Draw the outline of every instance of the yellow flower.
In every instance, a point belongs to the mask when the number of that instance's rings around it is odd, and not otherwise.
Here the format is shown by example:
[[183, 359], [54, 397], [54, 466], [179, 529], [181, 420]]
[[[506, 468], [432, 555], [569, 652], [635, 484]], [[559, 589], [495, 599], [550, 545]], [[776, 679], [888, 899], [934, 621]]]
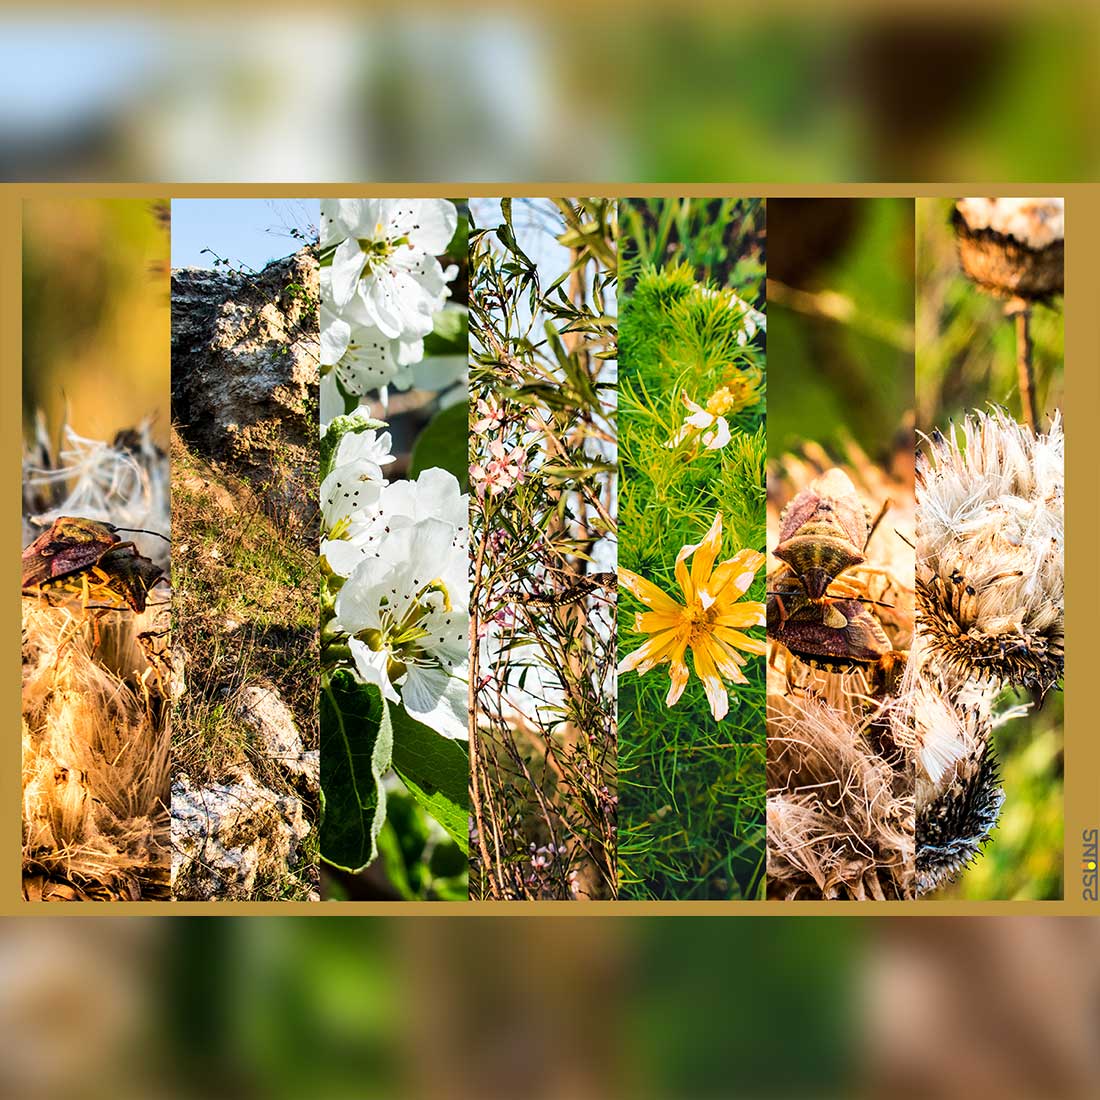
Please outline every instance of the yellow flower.
[[[685, 650], [691, 648], [695, 672], [703, 682], [714, 719], [721, 720], [728, 712], [727, 682], [747, 683], [741, 669], [746, 660], [742, 653], [764, 655], [766, 643], [742, 633], [743, 628], [766, 625], [766, 610], [763, 602], [739, 602], [766, 558], [760, 552], [746, 549], [714, 566], [721, 544], [722, 520], [719, 512], [701, 543], [685, 545], [677, 555], [675, 575], [684, 597], [682, 604], [639, 575], [620, 567], [619, 583], [652, 610], [636, 614], [635, 630], [651, 635], [646, 643], [619, 663], [619, 674], [636, 669], [640, 675], [665, 662], [670, 662], [671, 686], [665, 703], [670, 707], [680, 699], [689, 676]], [[692, 557], [690, 573], [686, 562]]]
[[724, 416], [733, 414], [753, 405], [760, 399], [763, 374], [758, 368], [750, 367], [732, 373], [726, 384], [715, 391], [707, 401], [706, 410], [714, 416]]

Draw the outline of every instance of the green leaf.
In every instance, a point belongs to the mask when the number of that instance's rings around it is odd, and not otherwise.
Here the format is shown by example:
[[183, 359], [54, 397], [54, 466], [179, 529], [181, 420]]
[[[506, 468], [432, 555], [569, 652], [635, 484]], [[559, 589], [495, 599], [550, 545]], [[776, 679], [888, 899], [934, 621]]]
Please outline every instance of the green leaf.
[[428, 468], [439, 467], [449, 471], [458, 479], [463, 492], [468, 491], [469, 477], [469, 411], [468, 402], [462, 402], [443, 409], [436, 414], [420, 434], [414, 445], [411, 458], [410, 471], [414, 478]]
[[389, 709], [378, 687], [359, 682], [349, 670], [340, 669], [322, 683], [320, 706], [321, 783], [325, 809], [320, 831], [321, 855], [329, 864], [353, 872], [361, 871], [377, 857], [377, 838], [386, 817], [386, 795], [381, 780], [390, 766], [393, 744], [393, 733]]
[[463, 742], [445, 737], [413, 719], [401, 708], [395, 706], [391, 713], [393, 728], [393, 767], [417, 802], [440, 823], [464, 853], [468, 855], [469, 779], [469, 762], [467, 745]]
[[467, 355], [469, 342], [468, 310], [462, 305], [455, 303], [449, 303], [434, 315], [433, 331], [424, 338], [424, 352], [425, 358], [437, 355]]

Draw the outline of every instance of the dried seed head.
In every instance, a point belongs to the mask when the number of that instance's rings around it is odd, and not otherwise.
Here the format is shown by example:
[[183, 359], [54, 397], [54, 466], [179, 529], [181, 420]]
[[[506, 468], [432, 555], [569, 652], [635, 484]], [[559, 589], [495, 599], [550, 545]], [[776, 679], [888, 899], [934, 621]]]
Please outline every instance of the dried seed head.
[[917, 585], [920, 630], [927, 637], [931, 660], [954, 681], [973, 679], [1016, 684], [1044, 692], [1061, 680], [1064, 664], [1064, 445], [1060, 419], [1057, 415], [1048, 434], [1037, 436], [999, 411], [969, 414], [959, 431], [931, 439], [917, 474]]
[[944, 683], [932, 662], [926, 639], [922, 638], [912, 654], [902, 682], [899, 702], [891, 709], [890, 720], [895, 743], [904, 748], [913, 765], [913, 787], [915, 810], [915, 892], [922, 895], [950, 882], [977, 854], [995, 826], [1004, 795], [999, 786], [990, 743], [997, 688], [965, 682]]
[[952, 216], [961, 264], [965, 273], [983, 289], [995, 296], [1042, 300], [1064, 292], [1064, 201], [1059, 198], [964, 198], [956, 204]]
[[872, 720], [853, 723], [851, 716], [818, 698], [769, 700], [767, 777], [768, 893], [771, 898], [892, 899], [909, 897], [913, 863], [913, 805], [906, 758], [887, 736], [888, 721], [882, 713]]
[[1064, 239], [1064, 199], [1057, 197], [1025, 198], [999, 197], [971, 197], [960, 199], [956, 204], [956, 208], [970, 230], [974, 232], [987, 229], [1004, 236], [1008, 236], [1037, 251]]
[[996, 825], [1005, 796], [999, 782], [998, 770], [992, 746], [987, 740], [980, 740], [973, 755], [965, 760], [965, 772], [960, 769], [955, 780], [946, 787], [940, 796], [918, 811], [916, 822], [916, 863], [915, 891], [920, 896], [952, 881], [978, 854]]

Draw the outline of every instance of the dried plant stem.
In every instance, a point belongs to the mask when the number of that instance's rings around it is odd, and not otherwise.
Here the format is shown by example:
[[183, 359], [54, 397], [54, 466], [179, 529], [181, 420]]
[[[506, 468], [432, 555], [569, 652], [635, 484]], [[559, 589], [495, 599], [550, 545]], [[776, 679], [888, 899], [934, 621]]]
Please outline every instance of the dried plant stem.
[[1031, 307], [1029, 303], [1019, 298], [1013, 298], [1005, 307], [1006, 316], [1014, 317], [1016, 330], [1016, 356], [1022, 414], [1027, 424], [1033, 431], [1038, 432], [1038, 415], [1035, 392], [1033, 364], [1033, 345], [1030, 328]]
[[[488, 531], [484, 529], [480, 539], [473, 574], [475, 592], [471, 594], [470, 607], [470, 647], [471, 661], [468, 684], [469, 744], [471, 763], [470, 793], [479, 848], [483, 865], [487, 869], [497, 870], [497, 865], [490, 862], [484, 827], [484, 819], [481, 802], [481, 768], [477, 724], [477, 687], [480, 676], [480, 651], [478, 633], [480, 622], [479, 604], [476, 595], [480, 588]], [[503, 884], [490, 877], [493, 898], [503, 897]]]

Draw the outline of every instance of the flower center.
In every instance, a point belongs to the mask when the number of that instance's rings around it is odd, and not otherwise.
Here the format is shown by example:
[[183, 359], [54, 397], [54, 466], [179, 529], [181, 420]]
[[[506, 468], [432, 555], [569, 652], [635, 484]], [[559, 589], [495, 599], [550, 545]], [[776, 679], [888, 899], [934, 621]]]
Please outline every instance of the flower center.
[[689, 644], [694, 644], [712, 633], [717, 611], [717, 607], [704, 608], [700, 602], [696, 602], [685, 608], [684, 621], [689, 633]]
[[434, 609], [423, 600], [433, 591], [443, 595], [443, 611], [451, 612], [452, 606], [448, 591], [442, 580], [436, 579], [420, 588], [399, 620], [392, 610], [383, 606], [380, 617], [381, 629], [370, 629], [359, 632], [356, 637], [375, 652], [388, 652], [387, 673], [391, 683], [396, 683], [406, 672], [409, 664], [425, 666], [433, 664], [441, 666], [445, 663], [439, 653], [430, 651], [422, 644], [424, 639], [432, 637], [432, 632], [422, 625], [424, 618]]
[[372, 271], [383, 264], [400, 247], [408, 244], [409, 240], [405, 236], [389, 239], [384, 236], [384, 229], [380, 222], [375, 229], [375, 236], [371, 238], [357, 238], [359, 246], [366, 258], [366, 271]]

